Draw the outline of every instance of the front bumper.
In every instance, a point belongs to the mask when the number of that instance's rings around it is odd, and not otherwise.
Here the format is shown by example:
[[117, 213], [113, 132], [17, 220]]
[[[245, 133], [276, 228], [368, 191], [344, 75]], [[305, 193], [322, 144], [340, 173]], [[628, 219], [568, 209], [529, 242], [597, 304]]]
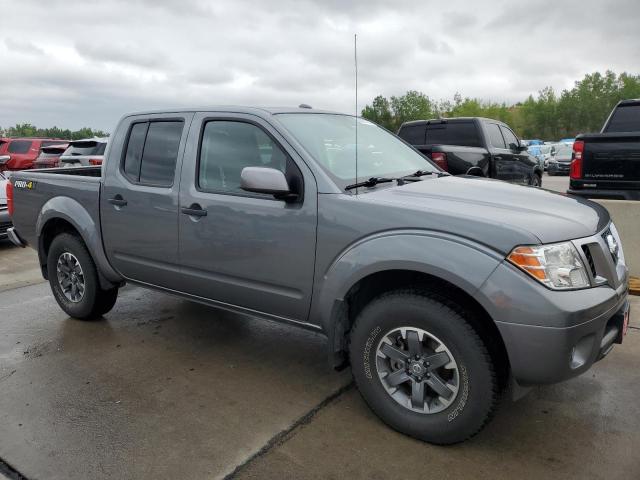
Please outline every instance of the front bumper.
[[549, 163], [547, 169], [548, 173], [551, 174], [567, 174], [568, 176], [570, 169], [570, 164], [568, 163], [559, 163], [555, 162], [557, 163]]
[[586, 243], [591, 247], [593, 266], [599, 273], [591, 280], [597, 285], [586, 289], [566, 291], [556, 291], [546, 288], [506, 261], [499, 265], [477, 293], [476, 298], [481, 302], [495, 322], [502, 337], [508, 356], [513, 379], [521, 386], [555, 383], [584, 373], [596, 361], [608, 354], [616, 341], [621, 341], [622, 322], [628, 307], [628, 272], [623, 259], [614, 264], [612, 259], [606, 272], [603, 263], [607, 257], [598, 253], [596, 240], [600, 241], [599, 235], [574, 241], [579, 244]]

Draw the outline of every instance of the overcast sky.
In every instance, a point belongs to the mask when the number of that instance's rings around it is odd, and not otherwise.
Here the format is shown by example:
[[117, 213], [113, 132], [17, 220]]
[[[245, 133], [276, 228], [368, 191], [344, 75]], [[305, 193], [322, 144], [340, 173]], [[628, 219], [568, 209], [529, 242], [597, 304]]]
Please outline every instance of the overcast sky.
[[28, 121], [42, 127], [55, 125], [73, 129], [86, 126], [112, 131], [119, 117], [128, 111], [169, 106], [231, 104], [294, 105], [305, 103], [320, 108], [354, 112], [353, 34], [358, 33], [359, 81], [359, 109], [378, 95], [399, 95], [410, 89], [421, 90], [434, 99], [451, 98], [455, 92], [497, 101], [515, 102], [549, 84], [558, 90], [569, 87], [586, 73], [609, 68], [617, 72], [640, 73], [640, 0], [576, 1], [552, 0], [396, 1], [286, 0], [253, 1], [237, 0], [99, 0], [68, 1], [0, 0], [2, 27], [0, 31], [0, 127]]

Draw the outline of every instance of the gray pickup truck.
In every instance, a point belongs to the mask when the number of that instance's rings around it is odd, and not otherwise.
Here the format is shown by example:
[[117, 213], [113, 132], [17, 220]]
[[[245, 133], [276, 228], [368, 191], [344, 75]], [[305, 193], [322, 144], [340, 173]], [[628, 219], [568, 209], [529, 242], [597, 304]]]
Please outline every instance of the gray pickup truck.
[[123, 117], [110, 140], [104, 166], [15, 172], [7, 189], [14, 228], [8, 233], [15, 243], [37, 249], [42, 270], [60, 307], [74, 319], [98, 318], [113, 308], [120, 287], [126, 282], [160, 290], [198, 302], [322, 332], [328, 337], [328, 356], [334, 368], [350, 365], [357, 385], [368, 405], [390, 426], [409, 435], [441, 445], [463, 441], [478, 432], [490, 418], [502, 391], [517, 397], [531, 385], [558, 382], [585, 372], [623, 339], [628, 319], [628, 273], [618, 235], [606, 209], [587, 200], [483, 178], [449, 176], [404, 141], [362, 118], [309, 109], [267, 109], [231, 107], [139, 113]]

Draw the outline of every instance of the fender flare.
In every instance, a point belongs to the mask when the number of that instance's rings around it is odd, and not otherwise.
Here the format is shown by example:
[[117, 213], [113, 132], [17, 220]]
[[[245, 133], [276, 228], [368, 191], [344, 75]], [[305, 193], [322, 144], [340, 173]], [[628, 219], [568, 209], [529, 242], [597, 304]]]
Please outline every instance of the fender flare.
[[115, 271], [106, 258], [102, 243], [101, 230], [87, 210], [77, 200], [64, 196], [58, 196], [48, 200], [41, 209], [36, 221], [36, 232], [38, 240], [38, 253], [41, 265], [46, 265], [42, 233], [50, 221], [61, 219], [72, 225], [79, 234], [87, 247], [96, 265], [102, 288], [110, 288], [123, 282], [123, 278]]
[[399, 270], [422, 273], [444, 280], [454, 285], [473, 297], [485, 281], [504, 259], [502, 255], [472, 240], [435, 231], [413, 230], [379, 233], [361, 240], [351, 245], [334, 260], [321, 278], [321, 283], [314, 293], [314, 303], [311, 310], [311, 323], [319, 324], [329, 339], [330, 359], [335, 352], [336, 339], [336, 330], [341, 329], [342, 316], [345, 311], [345, 298], [352, 288], [369, 275], [386, 271]]

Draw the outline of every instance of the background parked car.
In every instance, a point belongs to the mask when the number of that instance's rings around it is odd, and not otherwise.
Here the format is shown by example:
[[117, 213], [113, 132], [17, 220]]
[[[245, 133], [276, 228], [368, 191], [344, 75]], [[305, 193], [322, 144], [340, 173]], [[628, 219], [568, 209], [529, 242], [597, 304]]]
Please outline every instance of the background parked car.
[[105, 137], [101, 138], [95, 137], [70, 142], [69, 146], [60, 158], [60, 167], [102, 165], [104, 158], [104, 154], [108, 138]]
[[50, 168], [59, 167], [59, 161], [60, 157], [65, 151], [69, 145], [68, 143], [60, 143], [62, 144], [53, 145], [41, 148], [40, 156], [34, 161], [33, 168]]
[[37, 158], [42, 147], [44, 147], [68, 142], [68, 140], [44, 138], [2, 138], [0, 141], [0, 171], [13, 170], [21, 170], [33, 168], [33, 163]]
[[554, 146], [554, 152], [549, 161], [548, 168], [548, 175], [568, 175], [572, 158], [572, 146], [562, 143]]
[[8, 211], [6, 193], [6, 187], [8, 180], [2, 172], [0, 172], [0, 239], [4, 239], [7, 238], [7, 231], [12, 225]]
[[454, 175], [473, 175], [499, 179], [515, 183], [541, 186], [543, 170], [537, 159], [530, 154], [509, 126], [497, 120], [478, 117], [459, 117], [414, 121], [402, 123], [397, 135], [409, 143], [443, 169]]

